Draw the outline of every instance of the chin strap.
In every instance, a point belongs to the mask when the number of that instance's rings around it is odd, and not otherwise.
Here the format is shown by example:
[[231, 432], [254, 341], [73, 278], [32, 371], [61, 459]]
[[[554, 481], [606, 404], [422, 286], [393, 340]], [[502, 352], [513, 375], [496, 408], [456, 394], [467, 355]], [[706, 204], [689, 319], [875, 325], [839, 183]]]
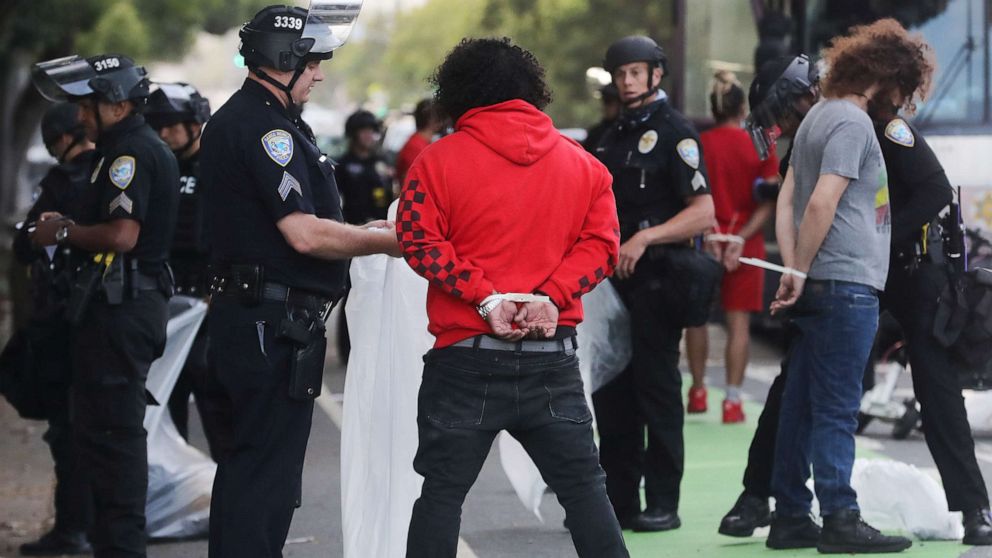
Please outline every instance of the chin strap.
[[624, 107], [628, 108], [632, 105], [638, 103], [656, 96], [660, 88], [660, 81], [657, 85], [654, 84], [653, 71], [655, 68], [659, 68], [660, 66], [656, 64], [650, 64], [649, 69], [648, 86], [647, 91], [643, 94], [630, 100], [630, 101], [623, 102]]
[[258, 77], [274, 86], [285, 94], [287, 98], [287, 110], [290, 114], [299, 117], [302, 112], [302, 108], [297, 105], [293, 99], [292, 94], [292, 89], [302, 74], [304, 68], [300, 67], [295, 70], [293, 76], [288, 84], [283, 84], [270, 76], [263, 71], [258, 67], [250, 68]]
[[183, 124], [187, 133], [188, 141], [179, 149], [173, 152], [176, 156], [185, 155], [202, 134], [202, 124], [199, 132], [194, 135], [190, 121], [184, 121]]

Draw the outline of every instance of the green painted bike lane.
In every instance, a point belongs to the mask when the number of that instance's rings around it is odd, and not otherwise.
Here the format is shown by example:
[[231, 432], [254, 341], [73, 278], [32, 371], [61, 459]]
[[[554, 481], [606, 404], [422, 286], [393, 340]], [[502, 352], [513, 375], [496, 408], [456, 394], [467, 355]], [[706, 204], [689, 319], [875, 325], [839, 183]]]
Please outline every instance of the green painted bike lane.
[[[770, 550], [764, 546], [767, 529], [760, 529], [752, 538], [736, 538], [719, 535], [717, 531], [721, 518], [731, 508], [742, 488], [741, 479], [746, 464], [747, 452], [761, 409], [759, 404], [745, 403], [747, 422], [735, 425], [721, 425], [720, 404], [724, 395], [717, 390], [709, 388], [709, 413], [687, 416], [685, 426], [686, 464], [681, 493], [680, 515], [683, 525], [679, 530], [657, 533], [634, 533], [626, 530], [624, 534], [632, 558], [758, 558], [786, 558], [820, 556], [815, 549], [789, 550]], [[956, 558], [971, 548], [954, 541], [921, 541], [914, 539], [913, 547], [899, 555], [916, 558]], [[874, 457], [878, 455], [858, 449], [858, 457]]]

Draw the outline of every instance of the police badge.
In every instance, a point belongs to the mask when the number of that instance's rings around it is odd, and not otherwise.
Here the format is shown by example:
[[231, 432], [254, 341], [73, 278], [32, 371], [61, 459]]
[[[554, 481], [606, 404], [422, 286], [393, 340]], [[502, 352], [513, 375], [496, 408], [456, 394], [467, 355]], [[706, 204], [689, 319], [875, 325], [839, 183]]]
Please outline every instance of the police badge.
[[274, 162], [283, 167], [287, 165], [292, 158], [294, 149], [292, 136], [286, 131], [279, 129], [275, 129], [265, 134], [261, 139], [262, 144], [267, 154]]
[[679, 142], [676, 147], [678, 154], [683, 161], [693, 169], [697, 169], [698, 171], [700, 160], [700, 154], [698, 145], [695, 139], [688, 138]]
[[110, 180], [115, 186], [121, 190], [125, 190], [129, 185], [134, 177], [135, 169], [135, 158], [131, 156], [120, 156], [110, 166], [108, 171]]
[[887, 125], [885, 131], [885, 136], [893, 142], [899, 145], [910, 148], [915, 145], [915, 137], [908, 124], [902, 118], [896, 118]]

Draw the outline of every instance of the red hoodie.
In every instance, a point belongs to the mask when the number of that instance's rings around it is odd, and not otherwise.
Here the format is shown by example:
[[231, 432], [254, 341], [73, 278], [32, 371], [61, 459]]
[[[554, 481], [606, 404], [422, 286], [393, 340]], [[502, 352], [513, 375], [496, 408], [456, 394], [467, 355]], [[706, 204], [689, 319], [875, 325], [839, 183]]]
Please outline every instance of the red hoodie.
[[409, 266], [429, 281], [427, 304], [430, 332], [436, 336], [436, 349], [492, 330], [479, 315], [475, 307], [493, 292], [547, 293], [560, 310], [559, 326], [576, 326], [582, 319], [581, 297], [613, 272], [619, 251], [619, 228], [610, 172], [578, 144], [560, 135], [547, 115], [520, 99], [470, 110], [457, 121], [456, 132], [428, 146], [412, 166], [403, 189], [397, 216], [397, 234]]

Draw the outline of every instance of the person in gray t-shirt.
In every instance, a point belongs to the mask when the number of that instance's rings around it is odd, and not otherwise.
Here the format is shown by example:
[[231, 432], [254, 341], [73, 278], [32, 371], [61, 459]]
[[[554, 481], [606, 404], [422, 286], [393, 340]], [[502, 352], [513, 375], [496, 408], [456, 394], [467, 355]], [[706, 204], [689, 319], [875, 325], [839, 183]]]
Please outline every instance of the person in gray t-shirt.
[[[795, 306], [791, 317], [796, 332], [791, 341], [788, 370], [780, 411], [771, 487], [777, 506], [766, 545], [773, 548], [815, 547], [822, 553], [897, 552], [912, 546], [909, 539], [884, 535], [862, 521], [854, 489], [850, 486], [862, 376], [878, 325], [878, 292], [884, 288], [888, 267], [891, 220], [886, 169], [867, 109], [869, 102], [908, 107], [927, 78], [917, 61], [926, 55], [926, 46], [915, 40], [894, 20], [883, 20], [868, 26], [854, 28], [850, 36], [835, 39], [825, 55], [830, 72], [821, 82], [824, 99], [808, 112], [795, 137], [791, 162], [778, 198], [776, 231], [786, 269], [772, 305], [773, 314]], [[822, 532], [809, 518], [812, 496], [806, 485], [811, 467], [823, 522]]]
[[795, 181], [792, 211], [793, 222], [798, 230], [818, 181], [822, 175], [833, 175], [850, 180], [837, 203], [834, 219], [808, 271], [809, 278], [821, 280], [839, 280], [868, 285], [878, 290], [884, 290], [888, 267], [891, 223], [886, 170], [872, 122], [866, 112], [850, 101], [841, 99], [825, 99], [811, 109], [797, 132], [791, 164]]

